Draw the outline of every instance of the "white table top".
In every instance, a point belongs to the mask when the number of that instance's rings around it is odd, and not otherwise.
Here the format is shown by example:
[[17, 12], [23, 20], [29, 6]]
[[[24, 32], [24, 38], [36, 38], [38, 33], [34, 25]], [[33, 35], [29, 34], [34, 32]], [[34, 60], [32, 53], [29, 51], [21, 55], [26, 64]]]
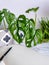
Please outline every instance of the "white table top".
[[0, 65], [5, 65], [3, 61], [0, 63]]
[[[6, 63], [7, 65], [12, 65], [12, 62], [17, 64], [17, 62], [14, 61], [16, 60], [20, 62], [18, 64], [21, 63], [23, 61], [23, 63], [25, 63], [26, 62], [27, 64], [28, 65], [28, 61], [27, 61], [28, 60], [27, 57], [29, 57], [31, 59], [30, 62], [32, 61], [34, 64], [35, 65], [38, 64], [38, 65], [42, 64], [43, 65], [41, 62], [39, 62], [39, 57], [42, 62], [45, 63], [45, 60], [46, 60], [46, 64], [45, 65], [49, 65], [49, 60], [48, 59], [49, 59], [49, 43], [43, 43], [44, 44], [38, 45], [30, 49], [28, 49], [22, 46], [19, 46], [19, 45], [17, 46], [17, 45], [12, 45], [13, 47], [9, 54], [7, 55], [7, 60], [6, 57], [5, 58], [6, 61], [9, 61], [9, 63]], [[10, 46], [10, 45], [6, 47], [6, 46], [5, 47], [3, 46], [2, 49], [0, 48], [0, 55], [2, 51], [6, 52], [7, 50], [5, 49]], [[4, 65], [3, 61], [0, 63], [0, 65]], [[20, 57], [22, 57], [22, 59], [20, 59], [18, 58], [20, 53]], [[22, 57], [23, 55], [23, 54], [25, 59], [23, 59], [23, 57]], [[35, 62], [34, 60], [37, 60], [36, 63]], [[25, 64], [20, 64], [20, 65], [25, 65]], [[23, 52], [25, 52], [25, 54]], [[28, 53], [30, 54], [28, 55]], [[14, 56], [13, 58], [12, 56]], [[19, 59], [17, 60], [17, 58]], [[45, 57], [46, 59], [44, 59]], [[37, 63], [38, 61], [39, 63]], [[11, 63], [11, 64], [8, 64]], [[13, 55], [11, 56], [11, 55]], [[13, 60], [11, 61], [11, 60]], [[25, 60], [23, 61], [23, 60]], [[48, 62], [48, 64], [47, 63]], [[4, 53], [3, 54], [4, 54]], [[17, 54], [17, 55], [16, 55]], [[22, 55], [22, 56], [21, 55]], [[48, 57], [47, 56], [48, 56]], [[10, 57], [10, 58], [9, 58]], [[43, 58], [43, 59], [42, 59]], [[22, 60], [23, 59], [23, 60]], [[25, 59], [26, 59], [26, 60]], [[46, 60], [47, 59], [47, 60]], [[33, 61], [32, 60], [33, 60]], [[43, 60], [43, 61], [42, 61]], [[20, 61], [21, 61], [21, 62]], [[24, 61], [25, 61], [25, 62]], [[27, 62], [26, 61], [27, 61]]]

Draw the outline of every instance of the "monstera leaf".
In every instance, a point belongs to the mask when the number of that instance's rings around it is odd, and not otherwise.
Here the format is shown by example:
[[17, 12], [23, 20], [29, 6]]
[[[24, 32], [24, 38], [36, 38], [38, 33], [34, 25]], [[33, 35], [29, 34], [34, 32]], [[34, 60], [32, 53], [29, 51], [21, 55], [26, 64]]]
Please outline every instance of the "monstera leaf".
[[9, 25], [14, 21], [15, 17], [15, 15], [6, 9], [3, 9], [4, 16], [6, 20]]
[[18, 27], [22, 29], [24, 32], [25, 33], [26, 21], [26, 19], [25, 15], [21, 15], [19, 16], [17, 22], [18, 20], [17, 24], [18, 22]]
[[1, 24], [4, 17], [2, 14], [4, 13], [1, 11], [0, 12], [0, 24]]
[[14, 23], [9, 26], [10, 31], [13, 36], [13, 37], [19, 44], [23, 41], [25, 34], [26, 21], [26, 17], [24, 15], [20, 15]]
[[0, 24], [1, 24], [4, 17], [0, 15]]
[[35, 23], [33, 19], [31, 19], [27, 21], [26, 24], [26, 31], [25, 38], [25, 42], [27, 47], [31, 47], [32, 42], [34, 38], [35, 32]]
[[34, 46], [42, 42], [43, 38], [43, 34], [41, 29], [36, 29], [36, 31], [34, 41]]

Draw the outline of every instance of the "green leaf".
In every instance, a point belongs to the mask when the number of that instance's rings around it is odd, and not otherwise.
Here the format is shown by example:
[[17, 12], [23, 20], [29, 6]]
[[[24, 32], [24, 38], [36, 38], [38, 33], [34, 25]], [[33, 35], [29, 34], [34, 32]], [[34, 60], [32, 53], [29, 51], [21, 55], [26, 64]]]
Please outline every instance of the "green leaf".
[[36, 43], [37, 44], [42, 42], [43, 38], [43, 34], [41, 29], [36, 29], [35, 39]]
[[2, 17], [3, 13], [4, 12], [0, 11], [0, 24], [1, 24], [4, 17], [3, 15]]
[[43, 34], [43, 40], [46, 39], [48, 39], [49, 41], [49, 20], [46, 18], [47, 19], [43, 18], [42, 18], [40, 22], [41, 22], [40, 25], [41, 23], [41, 27]]
[[[23, 40], [25, 35], [25, 31], [26, 21], [26, 17], [24, 15], [20, 15], [17, 19], [16, 22], [15, 22], [9, 26], [10, 31], [14, 39], [20, 44]], [[22, 34], [22, 32], [23, 32], [23, 33]]]
[[28, 13], [32, 11], [37, 12], [39, 8], [40, 7], [35, 7], [37, 8], [33, 8], [26, 10], [26, 13]]
[[26, 22], [26, 16], [24, 15], [20, 15], [18, 18], [17, 23], [18, 21], [18, 27], [23, 29], [23, 30], [25, 34]]
[[0, 15], [0, 24], [1, 24], [4, 17]]
[[0, 11], [0, 15], [4, 14], [3, 13], [3, 11]]
[[15, 17], [16, 16], [12, 13], [8, 12], [9, 15], [8, 16], [9, 21], [12, 22], [14, 21]]
[[33, 19], [30, 19], [30, 21], [29, 19], [27, 23], [26, 21], [26, 31], [25, 38], [25, 42], [27, 47], [31, 47], [32, 42], [34, 38], [35, 32], [35, 23]]
[[15, 15], [6, 9], [3, 9], [4, 15], [5, 18], [8, 24], [10, 25], [15, 19], [16, 18]]
[[22, 40], [19, 35], [18, 30], [16, 23], [12, 24], [14, 25], [11, 25], [9, 29], [12, 35], [12, 36], [14, 39], [15, 40], [20, 44], [22, 41]]

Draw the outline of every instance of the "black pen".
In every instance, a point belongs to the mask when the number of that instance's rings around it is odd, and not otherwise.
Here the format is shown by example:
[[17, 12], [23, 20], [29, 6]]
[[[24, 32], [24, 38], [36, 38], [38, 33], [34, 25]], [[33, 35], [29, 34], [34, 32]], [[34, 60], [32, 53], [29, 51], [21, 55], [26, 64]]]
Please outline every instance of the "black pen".
[[12, 48], [11, 46], [1, 57], [0, 60], [0, 63], [8, 53]]

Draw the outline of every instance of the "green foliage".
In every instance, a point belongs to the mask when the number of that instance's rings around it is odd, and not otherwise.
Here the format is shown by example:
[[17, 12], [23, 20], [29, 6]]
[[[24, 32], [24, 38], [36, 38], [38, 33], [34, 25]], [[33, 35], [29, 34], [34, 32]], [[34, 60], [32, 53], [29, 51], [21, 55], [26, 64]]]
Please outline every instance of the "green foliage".
[[3, 9], [3, 13], [6, 20], [9, 25], [14, 21], [15, 17], [15, 15], [6, 9]]
[[49, 19], [42, 18], [40, 22], [42, 31], [43, 33], [43, 41], [49, 41]]
[[35, 32], [35, 23], [33, 19], [29, 19], [26, 23], [26, 31], [25, 38], [25, 42], [27, 47], [31, 47], [32, 42], [34, 38]]
[[42, 42], [43, 38], [43, 34], [41, 29], [36, 29], [36, 31], [34, 41], [34, 45], [40, 44]]
[[[21, 43], [25, 38], [25, 43], [27, 47], [31, 47], [32, 45], [32, 41], [34, 41], [34, 46], [40, 43], [45, 39], [48, 39], [49, 41], [49, 20], [47, 19], [48, 20], [42, 19], [41, 20], [40, 25], [41, 23], [41, 28], [39, 29], [34, 28], [36, 27], [35, 23], [36, 19], [36, 16], [34, 21], [34, 19], [29, 19], [25, 17], [27, 16], [23, 15], [20, 15], [16, 18], [15, 14], [14, 14], [8, 10], [6, 9], [4, 9], [0, 11], [0, 25], [2, 22], [2, 20], [4, 20], [3, 23], [6, 19], [6, 21], [8, 25], [8, 29], [10, 32], [14, 40], [16, 40], [20, 45]], [[39, 7], [35, 8], [29, 9], [25, 12], [29, 12], [32, 11], [37, 12], [39, 8]], [[6, 26], [6, 23], [5, 24]]]
[[26, 13], [32, 12], [30, 11], [37, 12], [39, 8], [40, 7], [35, 7], [37, 8], [33, 8], [26, 10]]
[[4, 12], [0, 11], [0, 25], [3, 19], [5, 17], [2, 15], [3, 13]]
[[[26, 17], [24, 15], [20, 15], [15, 22], [11, 25], [9, 29], [12, 34], [13, 38], [20, 44], [24, 38], [25, 34], [26, 21]], [[24, 35], [21, 33], [22, 31], [24, 34]]]

